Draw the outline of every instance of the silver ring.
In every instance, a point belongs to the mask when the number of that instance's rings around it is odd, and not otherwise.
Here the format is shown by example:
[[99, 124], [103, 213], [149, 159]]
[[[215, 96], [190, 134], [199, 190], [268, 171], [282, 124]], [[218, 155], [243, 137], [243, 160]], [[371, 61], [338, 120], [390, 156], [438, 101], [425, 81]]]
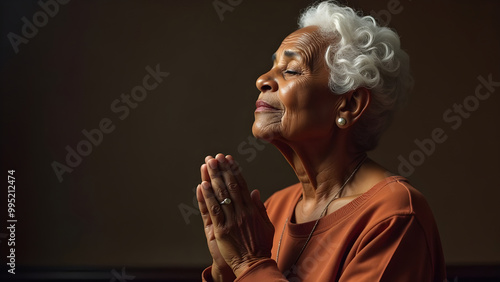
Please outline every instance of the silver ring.
[[231, 203], [231, 199], [229, 198], [225, 198], [221, 203], [220, 201], [220, 205], [230, 204]]

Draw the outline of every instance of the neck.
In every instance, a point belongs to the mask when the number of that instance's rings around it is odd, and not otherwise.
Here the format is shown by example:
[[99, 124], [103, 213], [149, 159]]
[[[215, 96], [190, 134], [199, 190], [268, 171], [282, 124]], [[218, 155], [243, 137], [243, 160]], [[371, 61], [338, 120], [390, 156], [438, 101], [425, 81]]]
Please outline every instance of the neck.
[[[346, 138], [338, 138], [334, 140], [327, 138], [321, 140], [308, 140], [307, 142], [301, 141], [300, 144], [291, 142], [283, 143], [279, 141], [273, 142], [274, 144], [281, 152], [293, 168], [303, 188], [302, 200], [306, 206], [315, 207], [323, 207], [321, 204], [330, 201], [341, 188], [352, 173], [358, 164], [365, 157], [365, 152], [355, 150], [353, 146], [349, 146], [350, 142], [346, 141]], [[348, 185], [346, 185], [343, 190], [348, 189]]]

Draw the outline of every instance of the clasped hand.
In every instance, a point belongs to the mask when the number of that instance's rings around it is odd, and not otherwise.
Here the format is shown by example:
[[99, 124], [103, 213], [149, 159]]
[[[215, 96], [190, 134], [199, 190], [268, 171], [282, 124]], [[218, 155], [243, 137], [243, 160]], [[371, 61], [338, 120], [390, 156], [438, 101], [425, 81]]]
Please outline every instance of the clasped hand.
[[[260, 199], [260, 194], [257, 189], [249, 193], [247, 186], [238, 166], [231, 156], [226, 156], [219, 154], [214, 158], [210, 156], [205, 158], [205, 163], [201, 167], [201, 176], [202, 182], [197, 188], [197, 199], [204, 225], [208, 246], [213, 259], [212, 274], [214, 281], [232, 280], [240, 275], [247, 269], [259, 261], [270, 257], [274, 232], [274, 228], [268, 217], [265, 207]], [[230, 199], [230, 203], [221, 203], [226, 198]]]

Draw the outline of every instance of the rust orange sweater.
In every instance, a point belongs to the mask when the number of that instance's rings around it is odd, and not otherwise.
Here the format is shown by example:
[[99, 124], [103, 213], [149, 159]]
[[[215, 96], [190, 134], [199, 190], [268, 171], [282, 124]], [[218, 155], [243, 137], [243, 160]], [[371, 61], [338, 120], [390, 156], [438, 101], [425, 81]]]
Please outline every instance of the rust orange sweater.
[[[416, 190], [403, 177], [393, 176], [385, 179], [360, 196], [338, 210], [320, 219], [312, 237], [296, 265], [292, 266], [311, 231], [315, 221], [298, 224], [287, 222], [283, 236], [279, 257], [279, 265], [275, 264], [276, 254], [282, 231], [287, 218], [291, 218], [302, 191], [300, 183], [291, 186], [275, 193], [265, 203], [269, 216], [276, 229], [271, 258], [258, 263], [244, 273], [236, 281], [385, 281], [445, 281], [445, 265], [438, 231], [431, 210], [422, 194]], [[203, 281], [210, 281], [210, 267], [203, 272]]]

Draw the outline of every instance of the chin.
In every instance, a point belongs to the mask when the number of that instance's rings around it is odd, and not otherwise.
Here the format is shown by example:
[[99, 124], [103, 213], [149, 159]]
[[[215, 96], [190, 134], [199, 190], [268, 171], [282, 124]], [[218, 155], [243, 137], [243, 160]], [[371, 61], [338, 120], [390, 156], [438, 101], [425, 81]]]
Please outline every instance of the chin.
[[277, 129], [279, 128], [279, 124], [268, 124], [260, 122], [257, 119], [253, 124], [252, 128], [252, 132], [255, 138], [263, 140], [270, 142], [274, 140], [280, 135], [278, 130]]

